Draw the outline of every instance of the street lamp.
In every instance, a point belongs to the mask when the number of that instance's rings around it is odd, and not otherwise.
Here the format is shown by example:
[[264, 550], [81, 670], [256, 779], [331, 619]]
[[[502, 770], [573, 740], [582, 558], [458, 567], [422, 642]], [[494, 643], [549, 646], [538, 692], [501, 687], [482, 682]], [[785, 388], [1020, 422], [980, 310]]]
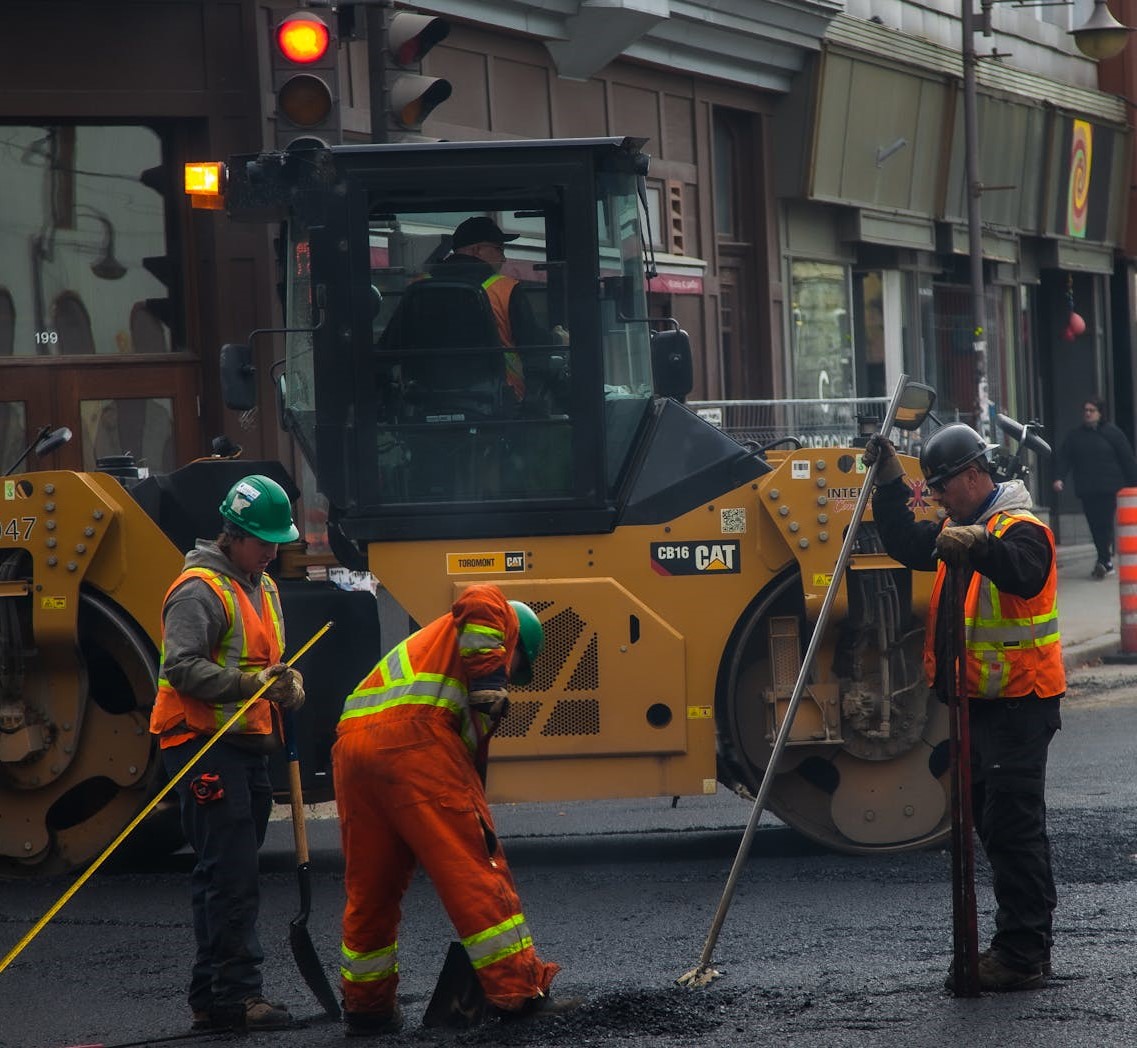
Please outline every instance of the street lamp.
[[1089, 58], [1098, 61], [1117, 57], [1128, 43], [1128, 34], [1133, 30], [1117, 20], [1108, 9], [1106, 0], [1095, 0], [1093, 13], [1082, 28], [1070, 31], [1080, 52]]

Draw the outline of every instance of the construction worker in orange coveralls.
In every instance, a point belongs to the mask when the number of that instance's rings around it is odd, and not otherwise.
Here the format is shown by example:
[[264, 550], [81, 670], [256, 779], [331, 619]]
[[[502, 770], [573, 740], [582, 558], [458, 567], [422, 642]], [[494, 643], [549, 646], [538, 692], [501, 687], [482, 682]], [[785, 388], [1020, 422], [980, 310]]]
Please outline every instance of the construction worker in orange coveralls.
[[489, 737], [508, 707], [508, 682], [527, 684], [545, 636], [538, 618], [526, 604], [507, 600], [498, 586], [481, 584], [468, 587], [448, 611], [389, 652], [346, 700], [333, 753], [333, 771], [345, 859], [346, 902], [341, 960], [342, 987], [348, 1036], [393, 1033], [401, 1029], [402, 1017], [397, 1001], [400, 905], [418, 861], [430, 877], [460, 937], [490, 1005], [504, 1016], [535, 1017], [563, 1012], [581, 1002], [550, 997], [549, 987], [560, 966], [542, 961], [537, 954], [505, 857], [496, 835], [483, 786]]

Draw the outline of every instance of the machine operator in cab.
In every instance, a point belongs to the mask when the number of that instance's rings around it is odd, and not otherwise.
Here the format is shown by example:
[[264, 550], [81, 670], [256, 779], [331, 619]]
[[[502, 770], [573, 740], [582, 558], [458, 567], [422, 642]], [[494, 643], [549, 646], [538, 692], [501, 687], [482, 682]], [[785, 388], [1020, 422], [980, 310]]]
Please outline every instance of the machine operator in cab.
[[[919, 461], [932, 496], [948, 514], [942, 521], [916, 521], [908, 505], [911, 493], [892, 445], [880, 435], [871, 438], [865, 452], [866, 463], [879, 458], [873, 502], [874, 517], [888, 554], [913, 570], [937, 571], [926, 624], [925, 665], [929, 683], [944, 700], [950, 687], [948, 657], [950, 623], [938, 614], [948, 569], [967, 573], [964, 619], [966, 677], [970, 719], [973, 822], [992, 869], [996, 905], [995, 932], [989, 949], [979, 953], [979, 988], [988, 991], [1028, 990], [1042, 986], [1050, 972], [1053, 912], [1057, 902], [1046, 823], [1045, 782], [1048, 747], [1060, 724], [1060, 700], [1066, 689], [1058, 624], [1055, 541], [1050, 529], [1031, 513], [1032, 501], [1021, 479], [996, 484], [988, 460], [993, 447], [969, 426], [952, 423], [925, 440]], [[953, 972], [948, 972], [947, 989], [954, 989]]]
[[[525, 345], [568, 344], [568, 332], [558, 324], [551, 333], [541, 330], [524, 293], [516, 293], [521, 281], [501, 273], [505, 260], [505, 244], [518, 239], [518, 234], [505, 234], [492, 219], [476, 215], [465, 220], [454, 229], [450, 255], [432, 269], [435, 276], [480, 284], [488, 297], [501, 344], [508, 349]], [[507, 352], [505, 380], [517, 401], [523, 400], [526, 392], [524, 368], [519, 354]]]
[[542, 625], [527, 604], [507, 600], [498, 586], [482, 584], [465, 589], [448, 612], [425, 626], [383, 657], [346, 700], [333, 751], [333, 772], [345, 860], [346, 903], [341, 954], [342, 987], [348, 1036], [393, 1033], [402, 1027], [398, 1000], [398, 932], [402, 900], [418, 862], [429, 875], [461, 939], [490, 1006], [506, 1017], [541, 1017], [575, 1008], [577, 1000], [551, 998], [548, 989], [559, 967], [539, 958], [483, 790], [489, 739], [508, 706], [508, 683], [528, 683], [544, 638]]
[[298, 709], [305, 698], [300, 674], [281, 663], [286, 636], [277, 586], [265, 570], [277, 553], [278, 544], [298, 538], [286, 491], [269, 477], [253, 475], [236, 482], [219, 505], [223, 528], [215, 541], [198, 540], [166, 595], [163, 610], [163, 644], [158, 691], [149, 727], [160, 739], [164, 768], [173, 778], [230, 717], [267, 682], [266, 691], [177, 784], [183, 830], [197, 857], [190, 884], [196, 949], [188, 996], [195, 1029], [273, 1029], [288, 1026], [293, 1019], [285, 1006], [267, 1001], [262, 992], [263, 951], [256, 930], [259, 903], [258, 850], [263, 842], [272, 803], [267, 754], [282, 744], [278, 709]]

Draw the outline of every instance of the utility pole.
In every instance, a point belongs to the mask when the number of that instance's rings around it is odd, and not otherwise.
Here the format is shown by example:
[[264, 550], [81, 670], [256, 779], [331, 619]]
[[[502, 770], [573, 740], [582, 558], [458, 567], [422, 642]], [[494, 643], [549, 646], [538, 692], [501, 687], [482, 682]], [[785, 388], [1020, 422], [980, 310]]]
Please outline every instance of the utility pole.
[[[984, 437], [989, 436], [987, 369], [987, 346], [985, 324], [985, 294], [983, 270], [981, 195], [977, 101], [977, 78], [978, 58], [975, 47], [975, 14], [972, 6], [973, 0], [962, 0], [962, 34], [965, 170], [972, 313], [972, 344], [977, 382], [976, 403], [977, 428]], [[985, 35], [990, 35], [990, 0], [984, 0], [982, 12], [982, 28]]]

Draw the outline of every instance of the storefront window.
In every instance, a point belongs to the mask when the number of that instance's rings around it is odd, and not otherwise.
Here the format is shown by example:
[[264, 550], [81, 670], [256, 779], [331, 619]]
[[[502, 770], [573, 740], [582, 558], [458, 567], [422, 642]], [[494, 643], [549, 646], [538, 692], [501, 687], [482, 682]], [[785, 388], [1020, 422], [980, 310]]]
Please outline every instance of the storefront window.
[[889, 395], [886, 368], [883, 273], [878, 270], [854, 275], [854, 303], [857, 320], [856, 357], [856, 386], [861, 397], [876, 397]]
[[847, 268], [843, 265], [806, 261], [794, 261], [791, 266], [792, 290], [791, 337], [794, 391], [795, 399], [847, 399], [856, 397], [850, 320], [849, 279]]
[[54, 125], [0, 127], [0, 182], [4, 187], [4, 220], [0, 224], [0, 256], [5, 259], [0, 285], [0, 354], [16, 356], [164, 353], [174, 348], [170, 325], [173, 317], [168, 288], [151, 270], [163, 271], [167, 255], [165, 205], [161, 194], [144, 183], [148, 171], [162, 169], [162, 141], [154, 131], [146, 127]]

